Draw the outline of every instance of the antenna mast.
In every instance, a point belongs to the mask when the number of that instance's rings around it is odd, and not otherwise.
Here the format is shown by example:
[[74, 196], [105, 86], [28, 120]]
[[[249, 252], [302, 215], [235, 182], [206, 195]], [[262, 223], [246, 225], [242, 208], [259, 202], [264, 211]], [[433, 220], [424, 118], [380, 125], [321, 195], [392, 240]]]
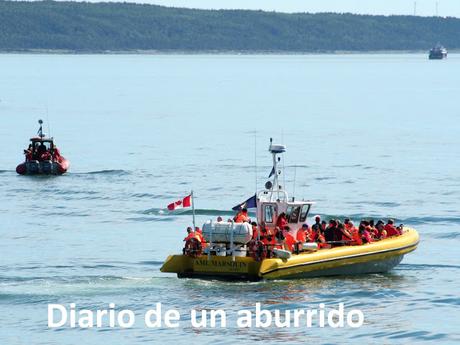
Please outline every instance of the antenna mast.
[[279, 145], [273, 144], [273, 142], [272, 138], [270, 138], [270, 142], [269, 151], [272, 155], [273, 159], [273, 166], [272, 171], [269, 177], [273, 176], [273, 183], [268, 185], [270, 186], [266, 188], [271, 190], [272, 194], [272, 196], [275, 191], [277, 196], [278, 196], [281, 190], [279, 183], [279, 178], [278, 163], [279, 163], [281, 159], [278, 155], [283, 153], [286, 152], [286, 147], [283, 145]]
[[40, 118], [38, 121], [38, 122], [40, 126], [38, 131], [37, 134], [40, 138], [43, 138], [44, 136], [42, 126], [43, 122]]
[[48, 133], [48, 137], [52, 138], [50, 137], [52, 137], [50, 127], [49, 115], [48, 108], [48, 104], [46, 104], [46, 113], [47, 119]]

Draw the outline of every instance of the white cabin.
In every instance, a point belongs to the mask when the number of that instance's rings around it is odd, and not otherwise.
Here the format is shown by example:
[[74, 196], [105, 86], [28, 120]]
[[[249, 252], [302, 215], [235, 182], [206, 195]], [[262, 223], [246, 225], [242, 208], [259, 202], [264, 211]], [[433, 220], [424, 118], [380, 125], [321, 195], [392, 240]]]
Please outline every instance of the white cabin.
[[314, 203], [310, 201], [295, 201], [294, 197], [290, 199], [287, 192], [279, 184], [279, 178], [282, 172], [278, 168], [278, 163], [282, 160], [279, 156], [287, 150], [284, 145], [273, 144], [270, 138], [269, 152], [273, 155], [273, 181], [268, 181], [265, 185], [265, 189], [261, 191], [257, 194], [257, 223], [265, 226], [270, 229], [275, 229], [278, 217], [281, 213], [285, 213], [291, 231], [294, 235], [297, 231], [306, 221], [311, 207]]

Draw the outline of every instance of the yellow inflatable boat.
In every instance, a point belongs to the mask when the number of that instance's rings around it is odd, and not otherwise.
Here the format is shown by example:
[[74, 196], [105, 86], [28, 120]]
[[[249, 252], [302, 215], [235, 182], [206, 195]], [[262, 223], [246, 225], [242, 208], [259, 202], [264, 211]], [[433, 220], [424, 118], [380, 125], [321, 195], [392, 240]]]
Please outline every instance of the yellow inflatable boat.
[[175, 273], [180, 277], [259, 280], [264, 279], [291, 279], [333, 275], [348, 275], [387, 272], [400, 263], [404, 255], [416, 249], [419, 242], [419, 236], [415, 229], [403, 227], [400, 235], [383, 239], [360, 245], [351, 245], [347, 243], [332, 243], [332, 248], [317, 249], [316, 243], [301, 243], [302, 249], [293, 253], [286, 250], [269, 249], [271, 255], [255, 255], [254, 242], [264, 250], [260, 237], [260, 229], [278, 229], [280, 214], [286, 219], [285, 223], [291, 234], [295, 239], [297, 230], [306, 222], [312, 203], [311, 201], [297, 201], [293, 198], [289, 199], [287, 193], [279, 184], [279, 176], [282, 170], [278, 170], [279, 154], [285, 152], [285, 146], [270, 144], [269, 150], [273, 156], [272, 181], [266, 182], [265, 189], [254, 196], [259, 238], [253, 234], [254, 229], [249, 223], [217, 222], [209, 221], [203, 225], [203, 236], [206, 241], [204, 246], [197, 240], [192, 241], [196, 248], [185, 247], [182, 255], [170, 255], [161, 268], [161, 272]]
[[170, 255], [160, 270], [164, 272], [177, 273], [178, 277], [215, 278], [256, 280], [265, 279], [288, 279], [303, 278], [332, 275], [349, 275], [369, 273], [378, 273], [387, 272], [400, 263], [404, 255], [416, 249], [419, 241], [418, 233], [414, 229], [404, 228], [404, 233], [399, 236], [385, 239], [375, 242], [358, 246], [343, 246], [298, 254], [286, 259], [274, 258], [257, 261], [251, 257], [203, 255], [194, 258], [186, 255]]

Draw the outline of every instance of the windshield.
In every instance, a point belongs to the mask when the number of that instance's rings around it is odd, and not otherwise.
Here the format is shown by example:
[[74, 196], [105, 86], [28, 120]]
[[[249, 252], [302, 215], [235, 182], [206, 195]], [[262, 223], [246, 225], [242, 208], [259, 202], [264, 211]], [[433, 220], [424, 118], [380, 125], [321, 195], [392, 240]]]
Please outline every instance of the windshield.
[[305, 222], [309, 212], [309, 210], [311, 206], [310, 204], [304, 204], [302, 207], [301, 213], [300, 216], [300, 222]]
[[300, 212], [300, 206], [288, 206], [286, 213], [286, 218], [288, 219], [288, 223], [297, 223], [298, 221], [299, 216]]

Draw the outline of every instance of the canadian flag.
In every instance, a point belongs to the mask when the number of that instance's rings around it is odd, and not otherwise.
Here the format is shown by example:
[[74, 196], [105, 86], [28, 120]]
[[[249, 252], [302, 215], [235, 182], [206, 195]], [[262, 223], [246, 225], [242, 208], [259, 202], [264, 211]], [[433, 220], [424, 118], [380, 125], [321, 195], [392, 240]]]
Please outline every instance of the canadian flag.
[[187, 196], [181, 200], [179, 200], [170, 204], [167, 206], [168, 210], [173, 211], [179, 209], [188, 208], [186, 207], [191, 207], [192, 203], [192, 197], [193, 196], [189, 195]]

